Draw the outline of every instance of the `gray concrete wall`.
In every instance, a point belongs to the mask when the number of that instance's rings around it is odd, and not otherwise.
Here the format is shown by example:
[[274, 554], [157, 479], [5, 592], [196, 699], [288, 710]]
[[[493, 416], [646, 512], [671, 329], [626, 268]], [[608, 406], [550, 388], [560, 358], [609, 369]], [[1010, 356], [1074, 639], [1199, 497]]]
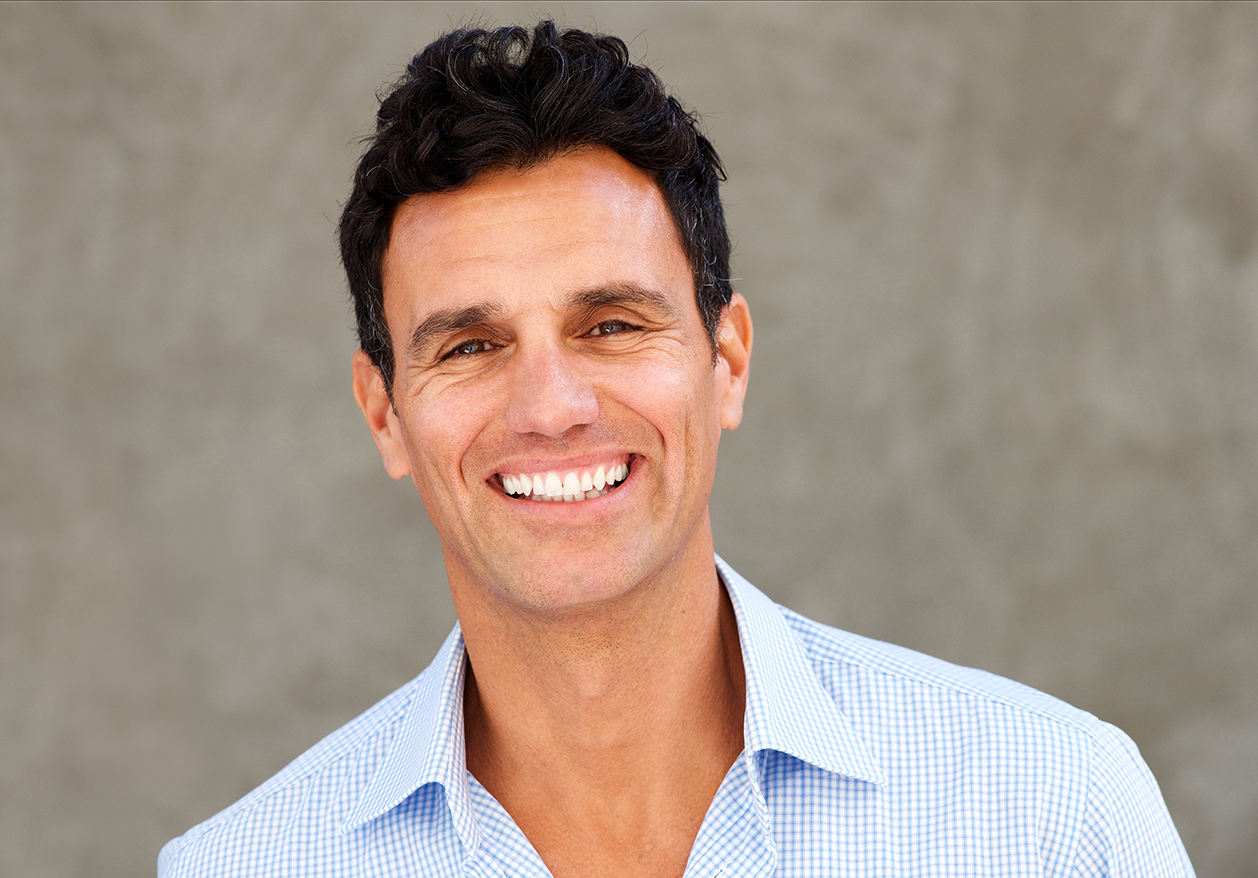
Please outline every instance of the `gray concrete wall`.
[[230, 803], [305, 748], [423, 668], [453, 619], [435, 538], [410, 485], [387, 480], [349, 393], [350, 324], [332, 231], [377, 89], [437, 32], [477, 14], [492, 23], [534, 19], [540, 9], [622, 35], [705, 119], [727, 163], [736, 273], [759, 330], [745, 426], [725, 440], [714, 511], [719, 550], [773, 597], [823, 621], [1005, 674], [1063, 697], [1127, 729], [1152, 765], [1201, 876], [1258, 876], [1258, 5], [658, 5], [531, 2], [421, 5], [3, 4], [0, 23], [0, 874], [34, 877], [148, 874], [161, 842]]

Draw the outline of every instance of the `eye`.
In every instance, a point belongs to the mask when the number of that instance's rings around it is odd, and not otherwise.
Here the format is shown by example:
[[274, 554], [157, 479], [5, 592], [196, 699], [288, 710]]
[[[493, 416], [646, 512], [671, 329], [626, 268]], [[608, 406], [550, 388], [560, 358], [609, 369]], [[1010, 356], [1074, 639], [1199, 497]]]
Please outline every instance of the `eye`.
[[468, 339], [453, 347], [442, 356], [442, 360], [470, 356], [485, 352], [491, 349], [492, 345], [488, 340], [482, 339]]
[[587, 335], [597, 337], [617, 334], [634, 330], [638, 328], [625, 321], [612, 319], [601, 321], [592, 328]]

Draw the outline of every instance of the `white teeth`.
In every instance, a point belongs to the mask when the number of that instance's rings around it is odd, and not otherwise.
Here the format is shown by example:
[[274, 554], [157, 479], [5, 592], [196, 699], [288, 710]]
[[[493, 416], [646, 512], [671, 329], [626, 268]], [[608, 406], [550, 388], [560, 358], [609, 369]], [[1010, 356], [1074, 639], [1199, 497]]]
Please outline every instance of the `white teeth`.
[[627, 462], [608, 467], [601, 465], [592, 473], [588, 470], [566, 472], [562, 474], [555, 471], [541, 473], [499, 474], [500, 482], [506, 495], [520, 497], [530, 497], [535, 501], [574, 502], [602, 496], [627, 478], [629, 468]]

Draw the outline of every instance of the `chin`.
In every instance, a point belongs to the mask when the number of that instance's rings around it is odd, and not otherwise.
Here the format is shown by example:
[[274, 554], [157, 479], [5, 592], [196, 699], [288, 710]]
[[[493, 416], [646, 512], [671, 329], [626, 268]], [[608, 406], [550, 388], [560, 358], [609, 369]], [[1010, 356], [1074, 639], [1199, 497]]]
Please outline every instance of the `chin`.
[[548, 566], [546, 575], [500, 580], [499, 590], [502, 597], [522, 610], [550, 615], [571, 613], [580, 614], [595, 610], [630, 594], [640, 578], [627, 575], [628, 571], [616, 567], [599, 569], [597, 565], [575, 563], [571, 568]]

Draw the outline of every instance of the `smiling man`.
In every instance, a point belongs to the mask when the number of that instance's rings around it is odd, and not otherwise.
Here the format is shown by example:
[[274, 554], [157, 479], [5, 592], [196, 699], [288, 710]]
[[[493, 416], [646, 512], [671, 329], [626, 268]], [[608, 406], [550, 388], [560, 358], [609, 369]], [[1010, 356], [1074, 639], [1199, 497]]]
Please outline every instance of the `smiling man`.
[[695, 304], [693, 276], [666, 204], [651, 176], [603, 145], [578, 145], [532, 167], [486, 170], [458, 190], [414, 196], [397, 209], [383, 265], [384, 309], [391, 338], [409, 340], [396, 351], [392, 387], [365, 352], [355, 357], [355, 391], [391, 476], [412, 478], [438, 531], [469, 660], [463, 684], [467, 771], [503, 806], [555, 874], [615, 874], [680, 874], [708, 804], [742, 747], [743, 685], [734, 614], [718, 583], [707, 507], [721, 429], [739, 423], [752, 329], [742, 297], [732, 297], [720, 315], [714, 348]]
[[694, 120], [616, 40], [543, 24], [533, 30], [457, 31], [427, 47], [381, 104], [376, 134], [361, 162], [341, 222], [342, 253], [356, 307], [361, 348], [353, 358], [354, 391], [390, 476], [412, 480], [439, 535], [459, 624], [424, 674], [318, 745], [242, 801], [166, 846], [159, 869], [164, 876], [533, 875], [575, 876], [856, 875], [1188, 875], [1192, 872], [1154, 782], [1128, 738], [1095, 718], [1020, 685], [822, 626], [777, 607], [715, 556], [708, 509], [721, 431], [739, 425], [753, 332], [746, 302], [729, 288], [729, 247], [718, 192], [720, 162]]

